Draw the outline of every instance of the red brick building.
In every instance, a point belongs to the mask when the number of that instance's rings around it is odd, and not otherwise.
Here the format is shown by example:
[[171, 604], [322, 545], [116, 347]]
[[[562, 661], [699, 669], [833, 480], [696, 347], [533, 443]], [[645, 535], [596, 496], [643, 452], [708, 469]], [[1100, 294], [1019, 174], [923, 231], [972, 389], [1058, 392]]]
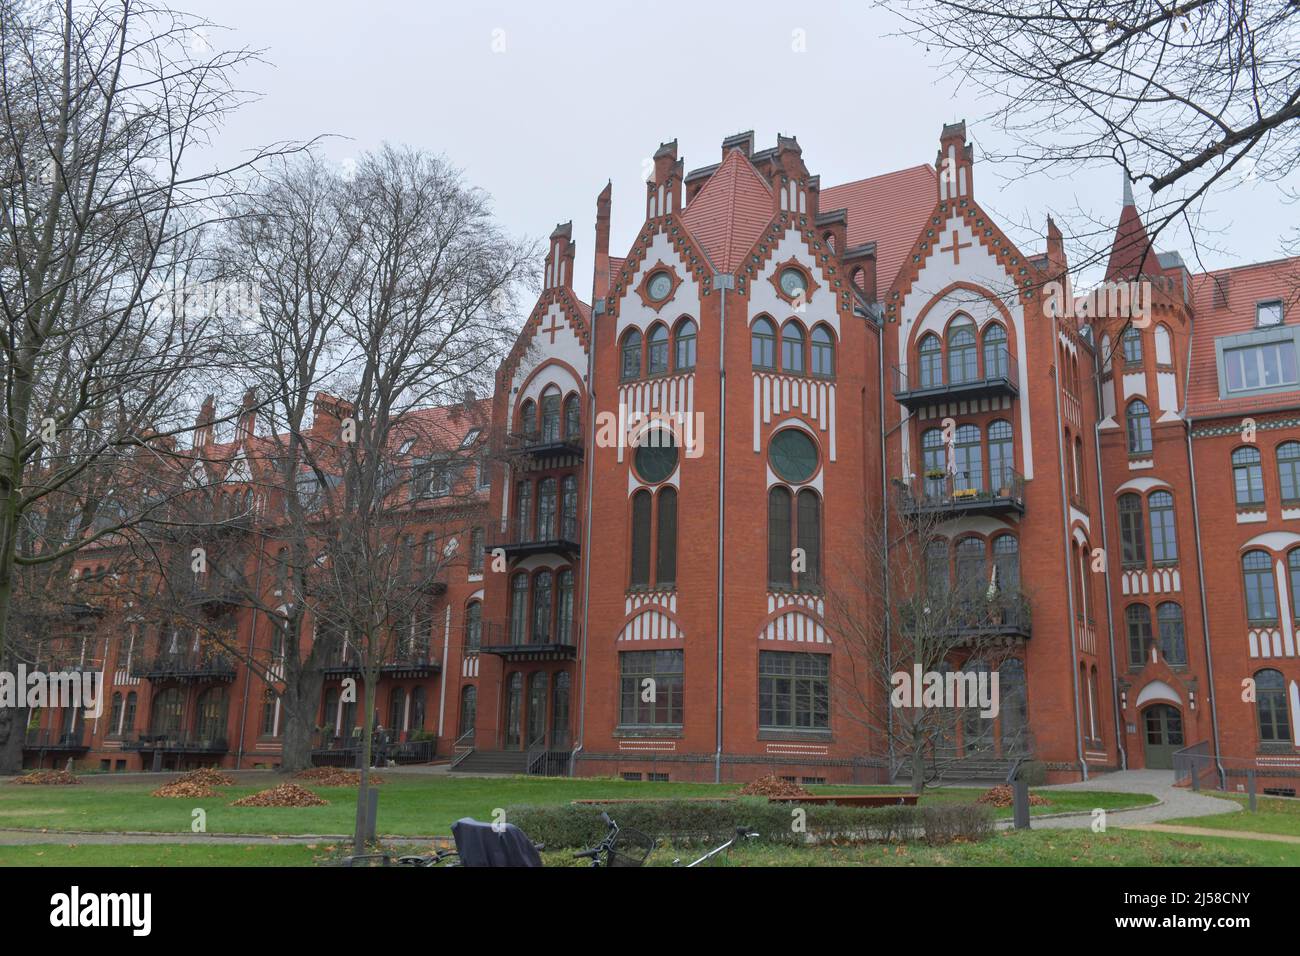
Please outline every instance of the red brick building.
[[[1300, 733], [1296, 624], [1300, 599], [1300, 378], [1295, 345], [1300, 259], [1192, 275], [1178, 255], [1154, 252], [1127, 192], [1103, 289], [1137, 290], [1083, 316], [1053, 295], [1069, 272], [1060, 232], [1047, 220], [1044, 248], [1020, 250], [979, 203], [964, 123], [943, 128], [936, 162], [825, 188], [791, 137], [759, 150], [751, 132], [724, 139], [718, 163], [688, 171], [673, 142], [659, 147], [644, 195], [644, 222], [622, 257], [610, 250], [611, 187], [597, 196], [592, 306], [572, 287], [576, 249], [570, 223], [550, 235], [541, 296], [497, 376], [496, 395], [443, 429], [454, 445], [475, 421], [494, 456], [475, 486], [474, 539], [433, 603], [426, 661], [387, 673], [380, 691], [380, 716], [402, 739], [426, 738], [459, 768], [727, 781], [772, 772], [809, 781], [886, 781], [895, 768], [885, 745], [851, 716], [855, 653], [834, 629], [825, 604], [864, 551], [864, 527], [929, 515], [927, 570], [958, 586], [982, 579], [1021, 589], [1023, 603], [995, 623], [1011, 654], [1000, 668], [1004, 705], [994, 721], [958, 721], [950, 746], [970, 757], [971, 774], [998, 775], [1013, 757], [1033, 755], [1057, 781], [1122, 767], [1172, 767], [1176, 751], [1198, 746], [1234, 786], [1245, 769], [1294, 779]], [[226, 765], [276, 763], [275, 719], [264, 717], [265, 689], [236, 665], [231, 682]], [[123, 705], [116, 721], [100, 719], [75, 755], [92, 765], [136, 767]], [[117, 663], [112, 693], [136, 693], [136, 733], [157, 689], [149, 675], [132, 676]], [[320, 721], [344, 739], [357, 721], [326, 685]], [[183, 713], [203, 719], [202, 689], [190, 687]]]

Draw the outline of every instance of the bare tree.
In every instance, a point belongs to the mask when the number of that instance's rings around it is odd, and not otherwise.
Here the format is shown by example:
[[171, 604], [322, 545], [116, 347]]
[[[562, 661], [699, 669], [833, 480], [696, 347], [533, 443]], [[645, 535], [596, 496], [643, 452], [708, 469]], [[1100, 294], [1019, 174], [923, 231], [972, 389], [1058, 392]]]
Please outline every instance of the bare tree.
[[[853, 558], [842, 555], [827, 578], [825, 598], [827, 628], [844, 651], [836, 695], [848, 701], [843, 713], [863, 728], [872, 747], [887, 752], [891, 777], [906, 776], [917, 793], [964, 759], [1022, 755], [1030, 749], [1024, 720], [1024, 687], [1013, 660], [1019, 657], [1018, 643], [1029, 634], [1029, 602], [1018, 584], [1019, 573], [1012, 561], [988, 561], [981, 538], [977, 555], [965, 554], [951, 539], [951, 506], [1020, 493], [1014, 485], [985, 491], [965, 487], [947, 472], [896, 481], [884, 514], [867, 518]], [[978, 695], [982, 681], [1001, 715], [1001, 734], [994, 737], [994, 715], [982, 715]]]
[[[902, 32], [941, 55], [954, 78], [977, 87], [994, 104], [989, 117], [1013, 144], [1004, 157], [1035, 170], [1064, 175], [1098, 161], [1121, 166], [1128, 182], [1147, 185], [1154, 201], [1145, 215], [1150, 240], [1196, 212], [1202, 199], [1218, 188], [1249, 178], [1279, 183], [1296, 170], [1300, 155], [1300, 8], [1293, 0], [1058, 0], [1050, 3], [991, 0], [907, 0], [886, 4], [908, 23]], [[1087, 259], [1102, 262], [1108, 246], [1098, 242]], [[1089, 264], [1076, 255], [1077, 268]]]

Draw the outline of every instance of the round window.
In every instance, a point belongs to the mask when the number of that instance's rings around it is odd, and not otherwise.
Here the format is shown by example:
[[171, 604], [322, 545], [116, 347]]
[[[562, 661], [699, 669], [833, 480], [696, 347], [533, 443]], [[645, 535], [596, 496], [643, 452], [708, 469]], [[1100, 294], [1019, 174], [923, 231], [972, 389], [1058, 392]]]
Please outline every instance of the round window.
[[652, 300], [661, 301], [667, 298], [671, 292], [673, 285], [672, 278], [668, 272], [660, 271], [653, 274], [650, 278], [647, 285], [647, 292]]
[[659, 429], [646, 433], [635, 453], [635, 467], [642, 480], [649, 484], [656, 484], [667, 479], [676, 468], [678, 459], [678, 449], [670, 432]]
[[797, 484], [807, 481], [817, 470], [819, 458], [816, 444], [802, 431], [791, 427], [777, 433], [770, 441], [770, 459], [771, 465], [776, 474], [784, 480], [793, 484]]
[[807, 287], [807, 281], [803, 272], [795, 268], [786, 268], [780, 275], [780, 285], [783, 292], [790, 298], [797, 298], [805, 294]]

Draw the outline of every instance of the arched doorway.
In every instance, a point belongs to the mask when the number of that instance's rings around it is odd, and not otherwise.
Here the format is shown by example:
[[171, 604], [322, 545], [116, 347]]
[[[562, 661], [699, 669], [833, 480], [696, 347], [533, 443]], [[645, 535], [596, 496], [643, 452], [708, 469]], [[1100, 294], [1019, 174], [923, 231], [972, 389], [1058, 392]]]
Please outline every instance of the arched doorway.
[[1174, 706], [1167, 704], [1154, 704], [1146, 709], [1143, 714], [1145, 764], [1148, 769], [1173, 769], [1173, 754], [1184, 747], [1183, 725], [1180, 711]]

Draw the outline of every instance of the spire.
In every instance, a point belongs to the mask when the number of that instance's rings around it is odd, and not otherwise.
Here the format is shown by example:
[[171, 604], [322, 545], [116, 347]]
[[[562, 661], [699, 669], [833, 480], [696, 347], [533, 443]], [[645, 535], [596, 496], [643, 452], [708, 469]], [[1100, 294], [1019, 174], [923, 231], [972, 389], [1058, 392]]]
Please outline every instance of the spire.
[[1123, 207], [1130, 207], [1135, 206], [1135, 202], [1131, 182], [1127, 170], [1122, 170], [1123, 188]]

